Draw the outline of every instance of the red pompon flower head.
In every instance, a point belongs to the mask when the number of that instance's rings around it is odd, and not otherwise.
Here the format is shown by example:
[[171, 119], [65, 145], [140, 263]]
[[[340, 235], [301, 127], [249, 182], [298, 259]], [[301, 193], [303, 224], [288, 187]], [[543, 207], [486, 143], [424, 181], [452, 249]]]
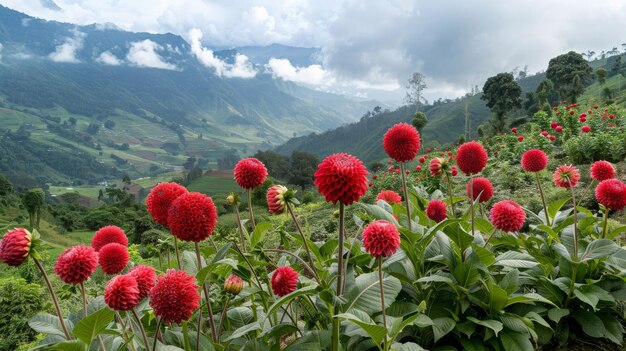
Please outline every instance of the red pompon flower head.
[[[475, 202], [477, 198], [479, 203], [482, 203], [488, 201], [491, 199], [494, 193], [493, 186], [487, 178], [477, 177], [467, 183], [466, 188], [467, 194], [469, 198], [473, 195], [473, 199]], [[473, 187], [473, 193], [472, 192]]]
[[399, 232], [393, 224], [385, 220], [376, 220], [366, 226], [362, 234], [364, 247], [368, 253], [375, 257], [386, 257], [395, 253], [400, 246], [400, 237]]
[[383, 190], [377, 195], [376, 200], [383, 200], [387, 202], [389, 204], [395, 204], [393, 203], [399, 204], [402, 202], [401, 197], [399, 194], [392, 190]]
[[489, 216], [491, 222], [496, 228], [506, 232], [518, 232], [522, 227], [526, 218], [526, 214], [522, 207], [514, 201], [510, 200], [505, 200], [497, 203], [491, 209]]
[[104, 292], [104, 301], [111, 309], [125, 311], [131, 310], [136, 307], [140, 300], [140, 292], [137, 281], [134, 276], [126, 275], [119, 275], [112, 278], [105, 287]]
[[162, 182], [157, 185], [151, 190], [146, 199], [147, 209], [154, 221], [168, 228], [168, 212], [171, 205], [174, 200], [181, 195], [188, 192], [187, 189], [179, 184], [173, 182], [169, 183]]
[[520, 135], [517, 139], [518, 139], [518, 142], [523, 142], [524, 138], [525, 137]]
[[156, 316], [160, 317], [165, 323], [180, 323], [189, 319], [193, 313], [200, 305], [200, 296], [198, 292], [199, 287], [195, 281], [195, 277], [183, 271], [168, 269], [165, 274], [158, 276], [156, 284], [152, 289], [149, 295], [149, 302]]
[[516, 132], [517, 134], [517, 128], [513, 128], [512, 127], [511, 132], [515, 134]]
[[444, 172], [447, 172], [449, 168], [449, 164], [448, 159], [443, 158], [439, 157], [436, 157], [432, 159], [431, 158], [429, 170], [430, 168], [430, 174], [435, 177], [441, 176]]
[[106, 274], [117, 274], [121, 272], [126, 266], [130, 262], [130, 257], [126, 246], [116, 243], [109, 243], [101, 248], [98, 254], [98, 260], [103, 272]]
[[196, 192], [188, 192], [178, 197], [172, 204], [169, 210], [168, 221], [170, 230], [175, 237], [184, 241], [199, 242], [206, 239], [212, 234], [217, 222], [217, 210], [211, 198], [203, 194]]
[[574, 166], [570, 165], [560, 165], [555, 171], [553, 175], [553, 180], [555, 185], [559, 187], [568, 188], [576, 186], [580, 178], [580, 175], [578, 171]]
[[584, 133], [589, 133], [591, 130], [590, 126], [586, 125], [582, 127], [581, 126], [581, 131]]
[[325, 197], [326, 201], [335, 203], [339, 202], [344, 205], [349, 205], [358, 200], [366, 193], [368, 181], [367, 177], [368, 173], [365, 167], [359, 159], [351, 155], [344, 153], [338, 153], [326, 157], [318, 166], [318, 168], [314, 175], [315, 178], [314, 185], [318, 187], [318, 191]]
[[15, 228], [15, 229], [8, 231], [0, 242], [0, 262], [3, 262], [10, 266], [19, 266], [29, 257], [33, 236], [29, 231], [23, 228]]
[[603, 181], [596, 187], [595, 192], [595, 196], [599, 203], [603, 205], [607, 208], [613, 210], [623, 210], [626, 206], [626, 185], [621, 181], [617, 179], [608, 179]]
[[246, 158], [239, 161], [234, 168], [234, 176], [236, 181], [240, 187], [246, 190], [257, 188], [265, 182], [268, 174], [266, 167], [261, 161], [255, 158]]
[[270, 283], [271, 283], [272, 291], [277, 295], [281, 297], [286, 295], [296, 290], [298, 279], [298, 273], [294, 269], [289, 266], [285, 266], [278, 268], [273, 272]]
[[413, 160], [416, 156], [420, 148], [421, 142], [419, 132], [411, 125], [407, 123], [400, 123], [392, 126], [385, 134], [383, 140], [383, 145], [386, 152], [391, 158], [398, 162], [405, 162]]
[[604, 180], [611, 179], [615, 178], [616, 173], [615, 169], [612, 164], [606, 161], [602, 160], [601, 161], [597, 161], [592, 164], [590, 168], [590, 174], [593, 179], [599, 182]]
[[426, 216], [430, 219], [438, 223], [442, 221], [447, 218], [446, 205], [444, 201], [438, 200], [431, 200], [428, 204], [425, 210]]
[[156, 279], [156, 273], [154, 268], [150, 266], [146, 265], [137, 265], [129, 270], [127, 274], [135, 278], [136, 279], [139, 291], [139, 300], [142, 300], [147, 297], [151, 289], [154, 287]]
[[97, 252], [105, 245], [111, 243], [117, 243], [126, 246], [128, 245], [128, 240], [126, 235], [124, 231], [120, 228], [113, 225], [103, 227], [96, 231], [92, 239], [91, 245], [93, 249]]
[[561, 126], [557, 126], [555, 129], [555, 131], [560, 133], [561, 132], [563, 131], [563, 127]]
[[536, 149], [526, 151], [522, 156], [521, 161], [522, 168], [528, 172], [538, 172], [546, 168], [548, 162], [548, 158], [546, 154], [542, 150]]
[[487, 152], [481, 144], [475, 141], [471, 141], [463, 144], [458, 149], [456, 157], [456, 163], [462, 172], [466, 174], [476, 174], [482, 171], [486, 166], [488, 157]]
[[224, 285], [224, 291], [227, 293], [234, 295], [238, 295], [241, 291], [243, 288], [243, 281], [239, 276], [232, 274], [225, 280]]
[[267, 203], [269, 212], [272, 214], [277, 215], [281, 214], [285, 211], [286, 207], [285, 195], [288, 190], [285, 186], [279, 185], [274, 185], [268, 189], [266, 196]]
[[456, 167], [454, 166], [452, 166], [451, 169], [451, 174], [452, 176], [456, 176], [458, 175], [458, 171]]
[[98, 265], [98, 255], [92, 247], [79, 245], [71, 247], [62, 252], [58, 258], [55, 265], [54, 270], [61, 280], [67, 284], [71, 284], [75, 285], [86, 281], [95, 271]]

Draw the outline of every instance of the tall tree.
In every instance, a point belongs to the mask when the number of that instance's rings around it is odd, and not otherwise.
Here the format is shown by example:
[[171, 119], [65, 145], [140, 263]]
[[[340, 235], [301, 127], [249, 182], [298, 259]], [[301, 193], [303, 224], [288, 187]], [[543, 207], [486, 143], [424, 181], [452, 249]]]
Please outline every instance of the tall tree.
[[554, 87], [552, 81], [548, 79], [543, 79], [539, 84], [535, 92], [536, 94], [537, 99], [540, 105], [544, 106], [543, 105], [549, 102], [549, 99], [552, 94]]
[[317, 155], [306, 152], [296, 152], [298, 151], [292, 153], [291, 158], [291, 174], [289, 178], [289, 183], [299, 185], [303, 190], [307, 187], [313, 185], [314, 174], [320, 161]]
[[45, 195], [44, 191], [40, 188], [34, 188], [32, 189], [28, 189], [24, 194], [22, 198], [22, 202], [27, 211], [29, 215], [30, 225], [31, 230], [39, 226], [41, 215], [45, 201]]
[[419, 72], [415, 72], [408, 80], [406, 87], [407, 90], [405, 100], [409, 104], [416, 104], [418, 108], [422, 103], [426, 104], [429, 102], [423, 98], [423, 91], [428, 88], [425, 80], [425, 76]]
[[551, 59], [546, 74], [547, 78], [551, 80], [560, 94], [562, 98], [568, 99], [570, 102], [575, 103], [577, 99], [584, 91], [584, 87], [590, 84], [593, 78], [593, 69], [585, 59], [579, 54], [573, 51], [568, 52]]
[[412, 119], [412, 124], [417, 130], [421, 132], [422, 128], [425, 127], [428, 122], [428, 120], [426, 116], [423, 112], [417, 110]]
[[601, 85], [605, 84], [606, 80], [607, 73], [608, 73], [606, 69], [602, 68], [598, 68], [596, 71], [596, 73], [598, 80], [599, 84]]
[[503, 132], [506, 126], [506, 114], [515, 108], [520, 108], [522, 101], [520, 96], [522, 91], [520, 86], [511, 73], [500, 73], [495, 76], [488, 78], [483, 87], [483, 94], [480, 99], [487, 101], [486, 107], [489, 107], [494, 114], [495, 119], [492, 123], [496, 132]]
[[0, 196], [5, 196], [11, 194], [13, 191], [13, 186], [11, 182], [2, 174], [0, 174]]

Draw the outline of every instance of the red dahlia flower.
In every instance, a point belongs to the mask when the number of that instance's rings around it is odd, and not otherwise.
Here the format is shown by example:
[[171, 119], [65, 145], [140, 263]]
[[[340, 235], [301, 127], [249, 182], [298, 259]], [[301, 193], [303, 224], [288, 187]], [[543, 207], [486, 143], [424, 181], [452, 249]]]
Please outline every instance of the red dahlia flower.
[[240, 187], [246, 190], [257, 188], [264, 183], [268, 174], [266, 167], [261, 161], [255, 158], [246, 158], [239, 161], [234, 168], [235, 179]]
[[528, 172], [538, 172], [546, 168], [548, 162], [548, 158], [546, 154], [541, 150], [537, 149], [533, 149], [525, 152], [522, 156], [521, 160], [521, 164], [523, 169]]
[[515, 134], [517, 132], [517, 128], [513, 128], [512, 127], [511, 132]]
[[404, 162], [413, 160], [416, 156], [420, 147], [420, 136], [418, 131], [413, 126], [406, 123], [400, 123], [391, 127], [385, 134], [383, 140], [384, 149], [389, 156], [390, 157], [398, 162]]
[[522, 142], [524, 140], [524, 136], [520, 136], [522, 135], [518, 136], [518, 142]]
[[154, 268], [150, 266], [146, 265], [137, 265], [128, 271], [127, 275], [134, 277], [136, 279], [139, 291], [139, 300], [142, 300], [147, 297], [151, 289], [154, 287], [156, 279], [156, 273]]
[[506, 232], [516, 232], [520, 230], [525, 222], [526, 216], [525, 212], [521, 206], [514, 201], [510, 200], [506, 200], [496, 203], [491, 210], [489, 216], [491, 222], [496, 228]]
[[286, 205], [284, 195], [288, 190], [285, 186], [279, 185], [274, 185], [268, 189], [266, 196], [267, 203], [269, 212], [275, 215], [281, 214], [286, 210]]
[[608, 179], [603, 181], [596, 187], [595, 192], [595, 196], [599, 203], [603, 205], [607, 208], [613, 210], [623, 210], [626, 206], [626, 184], [617, 179]]
[[362, 163], [359, 159], [351, 155], [343, 153], [329, 155], [318, 165], [318, 169], [315, 173], [315, 178], [314, 185], [318, 187], [318, 191], [325, 197], [326, 201], [334, 204], [338, 201], [342, 204], [349, 205], [358, 200], [366, 193], [368, 180], [367, 177], [368, 172]]
[[425, 212], [428, 218], [438, 223], [442, 221], [447, 218], [446, 205], [443, 201], [439, 200], [431, 200], [426, 207]]
[[128, 245], [128, 240], [126, 235], [122, 229], [116, 226], [112, 225], [103, 227], [96, 231], [92, 239], [91, 247], [97, 252], [105, 245], [111, 243], [117, 243], [126, 246]]
[[463, 143], [458, 149], [456, 159], [456, 163], [462, 172], [466, 174], [475, 174], [481, 172], [486, 166], [488, 157], [487, 152], [481, 144], [474, 141]]
[[555, 131], [560, 133], [561, 132], [563, 131], [563, 127], [561, 126], [557, 126], [555, 129]]
[[292, 268], [288, 266], [284, 266], [276, 269], [273, 273], [271, 279], [271, 284], [273, 292], [277, 295], [281, 297], [286, 295], [296, 290], [298, 279], [298, 273]]
[[168, 211], [171, 204], [178, 196], [188, 192], [186, 188], [176, 183], [172, 182], [173, 183], [160, 183], [151, 190], [146, 199], [147, 209], [154, 221], [168, 228]]
[[551, 128], [554, 129], [558, 126], [558, 123], [553, 121], [551, 124]]
[[444, 170], [445, 172], [448, 167], [448, 162], [445, 158], [436, 157], [432, 159], [431, 158], [429, 170], [430, 168], [430, 174], [435, 177], [443, 175]]
[[139, 301], [140, 301], [138, 284], [135, 278], [129, 275], [119, 275], [112, 278], [105, 287], [104, 292], [104, 301], [111, 309], [116, 310], [128, 311], [136, 307]]
[[376, 200], [383, 200], [387, 202], [389, 204], [394, 204], [392, 203], [400, 204], [402, 200], [400, 195], [394, 191], [390, 190], [383, 190], [377, 195]]
[[55, 273], [59, 276], [61, 280], [67, 284], [71, 284], [75, 285], [86, 281], [95, 271], [98, 265], [98, 254], [91, 246], [78, 246], [70, 247], [61, 253], [56, 262], [54, 269]]
[[581, 130], [584, 133], [589, 133], [591, 130], [590, 126], [586, 125], [582, 127]]
[[614, 168], [612, 164], [606, 161], [602, 160], [593, 163], [590, 168], [590, 173], [592, 178], [600, 182], [604, 180], [611, 179], [615, 178], [616, 173]]
[[224, 291], [227, 293], [234, 295], [238, 295], [241, 291], [243, 288], [243, 281], [239, 276], [232, 274], [225, 280], [224, 285]]
[[395, 253], [400, 246], [400, 237], [397, 228], [390, 222], [383, 220], [376, 220], [365, 227], [365, 228], [362, 234], [364, 247], [368, 253], [375, 257], [386, 257]]
[[123, 245], [116, 243], [109, 243], [101, 248], [98, 254], [98, 260], [103, 272], [106, 274], [117, 274], [121, 272], [126, 266], [130, 262], [130, 257], [127, 248]]
[[178, 197], [172, 204], [169, 209], [168, 222], [170, 230], [174, 236], [184, 241], [199, 242], [209, 237], [212, 233], [217, 222], [217, 210], [211, 198], [203, 194], [196, 192], [189, 192]]
[[180, 323], [189, 319], [193, 313], [200, 305], [200, 296], [198, 292], [199, 287], [195, 282], [195, 277], [183, 271], [168, 269], [165, 274], [158, 276], [156, 284], [152, 289], [149, 296], [150, 305], [153, 309], [155, 315], [161, 318], [165, 323]]
[[19, 266], [28, 258], [33, 238], [32, 234], [24, 228], [15, 228], [15, 229], [8, 231], [4, 236], [1, 242], [0, 249], [0, 261], [5, 263], [10, 266]]
[[454, 166], [452, 166], [451, 169], [451, 174], [452, 176], [456, 176], [458, 175], [458, 171], [456, 167]]
[[479, 199], [478, 202], [481, 203], [485, 202], [491, 199], [494, 193], [493, 186], [487, 178], [477, 177], [467, 183], [466, 188], [467, 194], [470, 198], [472, 193], [472, 186], [473, 188], [473, 200]]
[[568, 188], [570, 187], [570, 182], [572, 187], [577, 185], [577, 183], [580, 179], [580, 175], [578, 171], [574, 166], [570, 165], [560, 165], [555, 171], [553, 175], [554, 184], [559, 187]]

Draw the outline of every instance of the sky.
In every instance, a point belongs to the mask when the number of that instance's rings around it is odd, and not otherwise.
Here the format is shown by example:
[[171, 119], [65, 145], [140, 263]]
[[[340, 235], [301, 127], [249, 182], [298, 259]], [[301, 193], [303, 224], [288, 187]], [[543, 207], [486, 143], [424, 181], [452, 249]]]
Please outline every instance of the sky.
[[[158, 33], [171, 32], [183, 36], [191, 45], [194, 55], [204, 64], [215, 68], [216, 73], [224, 78], [254, 76], [244, 55], [231, 67], [214, 59], [211, 49], [278, 43], [291, 46], [320, 48], [318, 63], [300, 68], [281, 58], [270, 60], [265, 66], [274, 76], [304, 84], [323, 90], [383, 100], [401, 101], [404, 96], [407, 79], [416, 71], [425, 75], [428, 87], [424, 92], [426, 99], [453, 98], [466, 94], [475, 84], [481, 87], [489, 76], [526, 67], [531, 74], [546, 69], [549, 59], [565, 52], [608, 51], [615, 47], [622, 51], [626, 50], [626, 33], [620, 28], [626, 21], [626, 0], [585, 1], [581, 0], [472, 0], [411, 1], [407, 0], [236, 0], [0, 0], [0, 4], [36, 17], [78, 24], [111, 23], [125, 30]], [[149, 43], [142, 43], [135, 54], [150, 52]], [[114, 62], [115, 58], [104, 55], [102, 62]]]

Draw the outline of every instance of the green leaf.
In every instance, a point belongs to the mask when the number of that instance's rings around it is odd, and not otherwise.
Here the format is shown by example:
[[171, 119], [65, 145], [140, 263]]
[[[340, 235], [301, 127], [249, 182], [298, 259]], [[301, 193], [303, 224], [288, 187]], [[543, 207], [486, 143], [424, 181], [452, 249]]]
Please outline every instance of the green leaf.
[[472, 235], [466, 232], [458, 225], [454, 226], [448, 226], [442, 230], [450, 239], [460, 247], [461, 251], [463, 251], [471, 245], [474, 239]]
[[228, 338], [224, 339], [224, 341], [234, 340], [235, 339], [242, 337], [253, 331], [259, 330], [263, 330], [262, 329], [258, 322], [253, 322], [248, 324], [247, 324], [235, 330]]
[[233, 259], [229, 258], [225, 258], [210, 264], [205, 267], [196, 274], [196, 280], [200, 286], [205, 283], [206, 280], [215, 269], [221, 266], [224, 267], [230, 267], [236, 269], [238, 265], [237, 261]]
[[604, 337], [606, 333], [606, 329], [602, 321], [595, 313], [580, 309], [573, 312], [572, 315], [578, 323], [582, 328], [585, 333], [590, 336], [596, 338], [600, 338]]
[[584, 252], [580, 257], [582, 261], [584, 261], [599, 258], [605, 258], [617, 252], [620, 248], [616, 243], [610, 240], [606, 239], [598, 239], [593, 241], [589, 244]]
[[285, 348], [284, 351], [317, 351], [326, 349], [330, 346], [331, 336], [332, 336], [330, 332], [325, 330], [316, 330], [312, 331], [306, 332], [292, 343]]
[[[58, 317], [47, 313], [41, 313], [36, 315], [28, 321], [29, 326], [38, 333], [56, 335], [63, 337], [65, 340], [66, 336], [64, 333]], [[66, 320], [65, 322], [68, 329], [72, 326], [70, 322]]]
[[570, 200], [568, 196], [565, 198], [561, 199], [551, 202], [547, 205], [548, 209], [548, 213], [550, 218], [553, 219], [555, 218], [556, 214], [564, 205], [566, 203]]
[[565, 309], [556, 307], [549, 310], [548, 311], [548, 315], [549, 319], [557, 323], [564, 317], [570, 314], [570, 313], [569, 309]]
[[432, 325], [433, 331], [434, 341], [436, 342], [444, 336], [453, 330], [456, 324], [456, 323], [453, 319], [445, 317], [437, 318], [433, 319], [433, 327]]
[[535, 259], [531, 255], [524, 253], [513, 251], [508, 251], [503, 253], [496, 257], [496, 261], [494, 265], [516, 268], [530, 268], [534, 267], [538, 264]]
[[367, 213], [373, 216], [377, 219], [387, 220], [392, 223], [398, 228], [399, 224], [392, 214], [386, 211], [384, 208], [377, 205], [373, 205], [360, 202], [356, 203], [356, 204], [364, 208]]
[[626, 225], [622, 226], [620, 226], [611, 231], [607, 236], [608, 239], [613, 239], [619, 235], [620, 234], [626, 232]]
[[505, 351], [522, 351], [533, 350], [534, 348], [529, 338], [526, 334], [509, 331], [504, 331], [506, 332], [501, 333], [500, 339]]
[[540, 302], [548, 304], [553, 306], [557, 306], [554, 303], [541, 295], [536, 293], [527, 293], [527, 294], [511, 296], [508, 300], [507, 304], [506, 305], [507, 307], [514, 304], [518, 303], [533, 302]]
[[489, 300], [488, 301], [488, 307], [491, 313], [500, 313], [504, 309], [507, 304], [508, 300], [508, 295], [506, 291], [494, 283], [489, 280], [486, 285]]
[[273, 228], [272, 224], [268, 222], [263, 222], [256, 224], [256, 225], [253, 232], [251, 236], [251, 246], [252, 248], [256, 247], [259, 243], [263, 242], [263, 240], [267, 232]]
[[620, 322], [614, 316], [608, 315], [603, 315], [601, 318], [606, 330], [605, 337], [617, 344], [621, 345], [623, 341], [623, 328]]
[[479, 231], [484, 234], [489, 234], [493, 232], [495, 228], [491, 222], [481, 217], [475, 217], [474, 221], [475, 227], [475, 229]]
[[[348, 308], [345, 310], [349, 312], [353, 308], [358, 309], [370, 314], [381, 312], [380, 293], [380, 286], [377, 272], [373, 272], [360, 275], [355, 280], [353, 287], [350, 291], [349, 295], [345, 296], [348, 301]], [[396, 278], [390, 275], [383, 277], [383, 285], [385, 300], [385, 308], [389, 307], [395, 300], [396, 297], [402, 288], [402, 283]]]
[[598, 311], [596, 307], [599, 301], [614, 302], [614, 298], [605, 290], [598, 286], [588, 284], [577, 287], [574, 290], [574, 295], [580, 300], [585, 303], [589, 305], [596, 311]]
[[58, 343], [48, 348], [48, 350], [69, 351], [87, 351], [87, 347], [88, 348], [86, 344], [79, 340], [73, 340], [71, 341], [67, 341]]
[[489, 250], [481, 246], [475, 245], [477, 244], [472, 244], [472, 248], [473, 252], [477, 254], [479, 258], [481, 263], [488, 267], [495, 263], [495, 255]]
[[[480, 280], [481, 276], [477, 267], [479, 264], [477, 258], [470, 258], [470, 259], [460, 264], [455, 267], [452, 273], [459, 285], [466, 288]], [[471, 257], [477, 257], [472, 255]]]
[[253, 311], [248, 307], [239, 306], [239, 307], [232, 308], [227, 311], [227, 315], [228, 319], [232, 322], [232, 327], [239, 328], [251, 322], [253, 318]]
[[497, 284], [502, 288], [509, 294], [516, 292], [519, 286], [519, 271], [516, 269], [514, 269], [510, 271], [500, 280], [501, 281]]
[[385, 327], [370, 323], [365, 322], [360, 319], [354, 315], [350, 313], [343, 313], [335, 316], [335, 318], [340, 318], [345, 319], [357, 325], [366, 332], [369, 336], [379, 348], [381, 348], [382, 342], [387, 334], [387, 330]]
[[490, 329], [494, 331], [496, 337], [497, 337], [499, 332], [503, 330], [503, 326], [502, 322], [494, 320], [479, 320], [473, 317], [469, 316], [468, 315], [467, 319], [478, 325], [480, 325]]
[[272, 315], [279, 307], [287, 303], [300, 296], [307, 295], [314, 295], [318, 286], [316, 283], [298, 289], [293, 292], [282, 297], [278, 300], [269, 308], [267, 313], [266, 313], [268, 317]]
[[407, 343], [402, 344], [398, 350], [399, 351], [423, 351], [426, 350], [422, 348], [422, 347], [415, 343], [411, 342], [407, 342]]
[[89, 345], [98, 334], [104, 330], [113, 319], [115, 314], [113, 310], [106, 307], [80, 320], [73, 330], [73, 334], [79, 339], [88, 345]]

